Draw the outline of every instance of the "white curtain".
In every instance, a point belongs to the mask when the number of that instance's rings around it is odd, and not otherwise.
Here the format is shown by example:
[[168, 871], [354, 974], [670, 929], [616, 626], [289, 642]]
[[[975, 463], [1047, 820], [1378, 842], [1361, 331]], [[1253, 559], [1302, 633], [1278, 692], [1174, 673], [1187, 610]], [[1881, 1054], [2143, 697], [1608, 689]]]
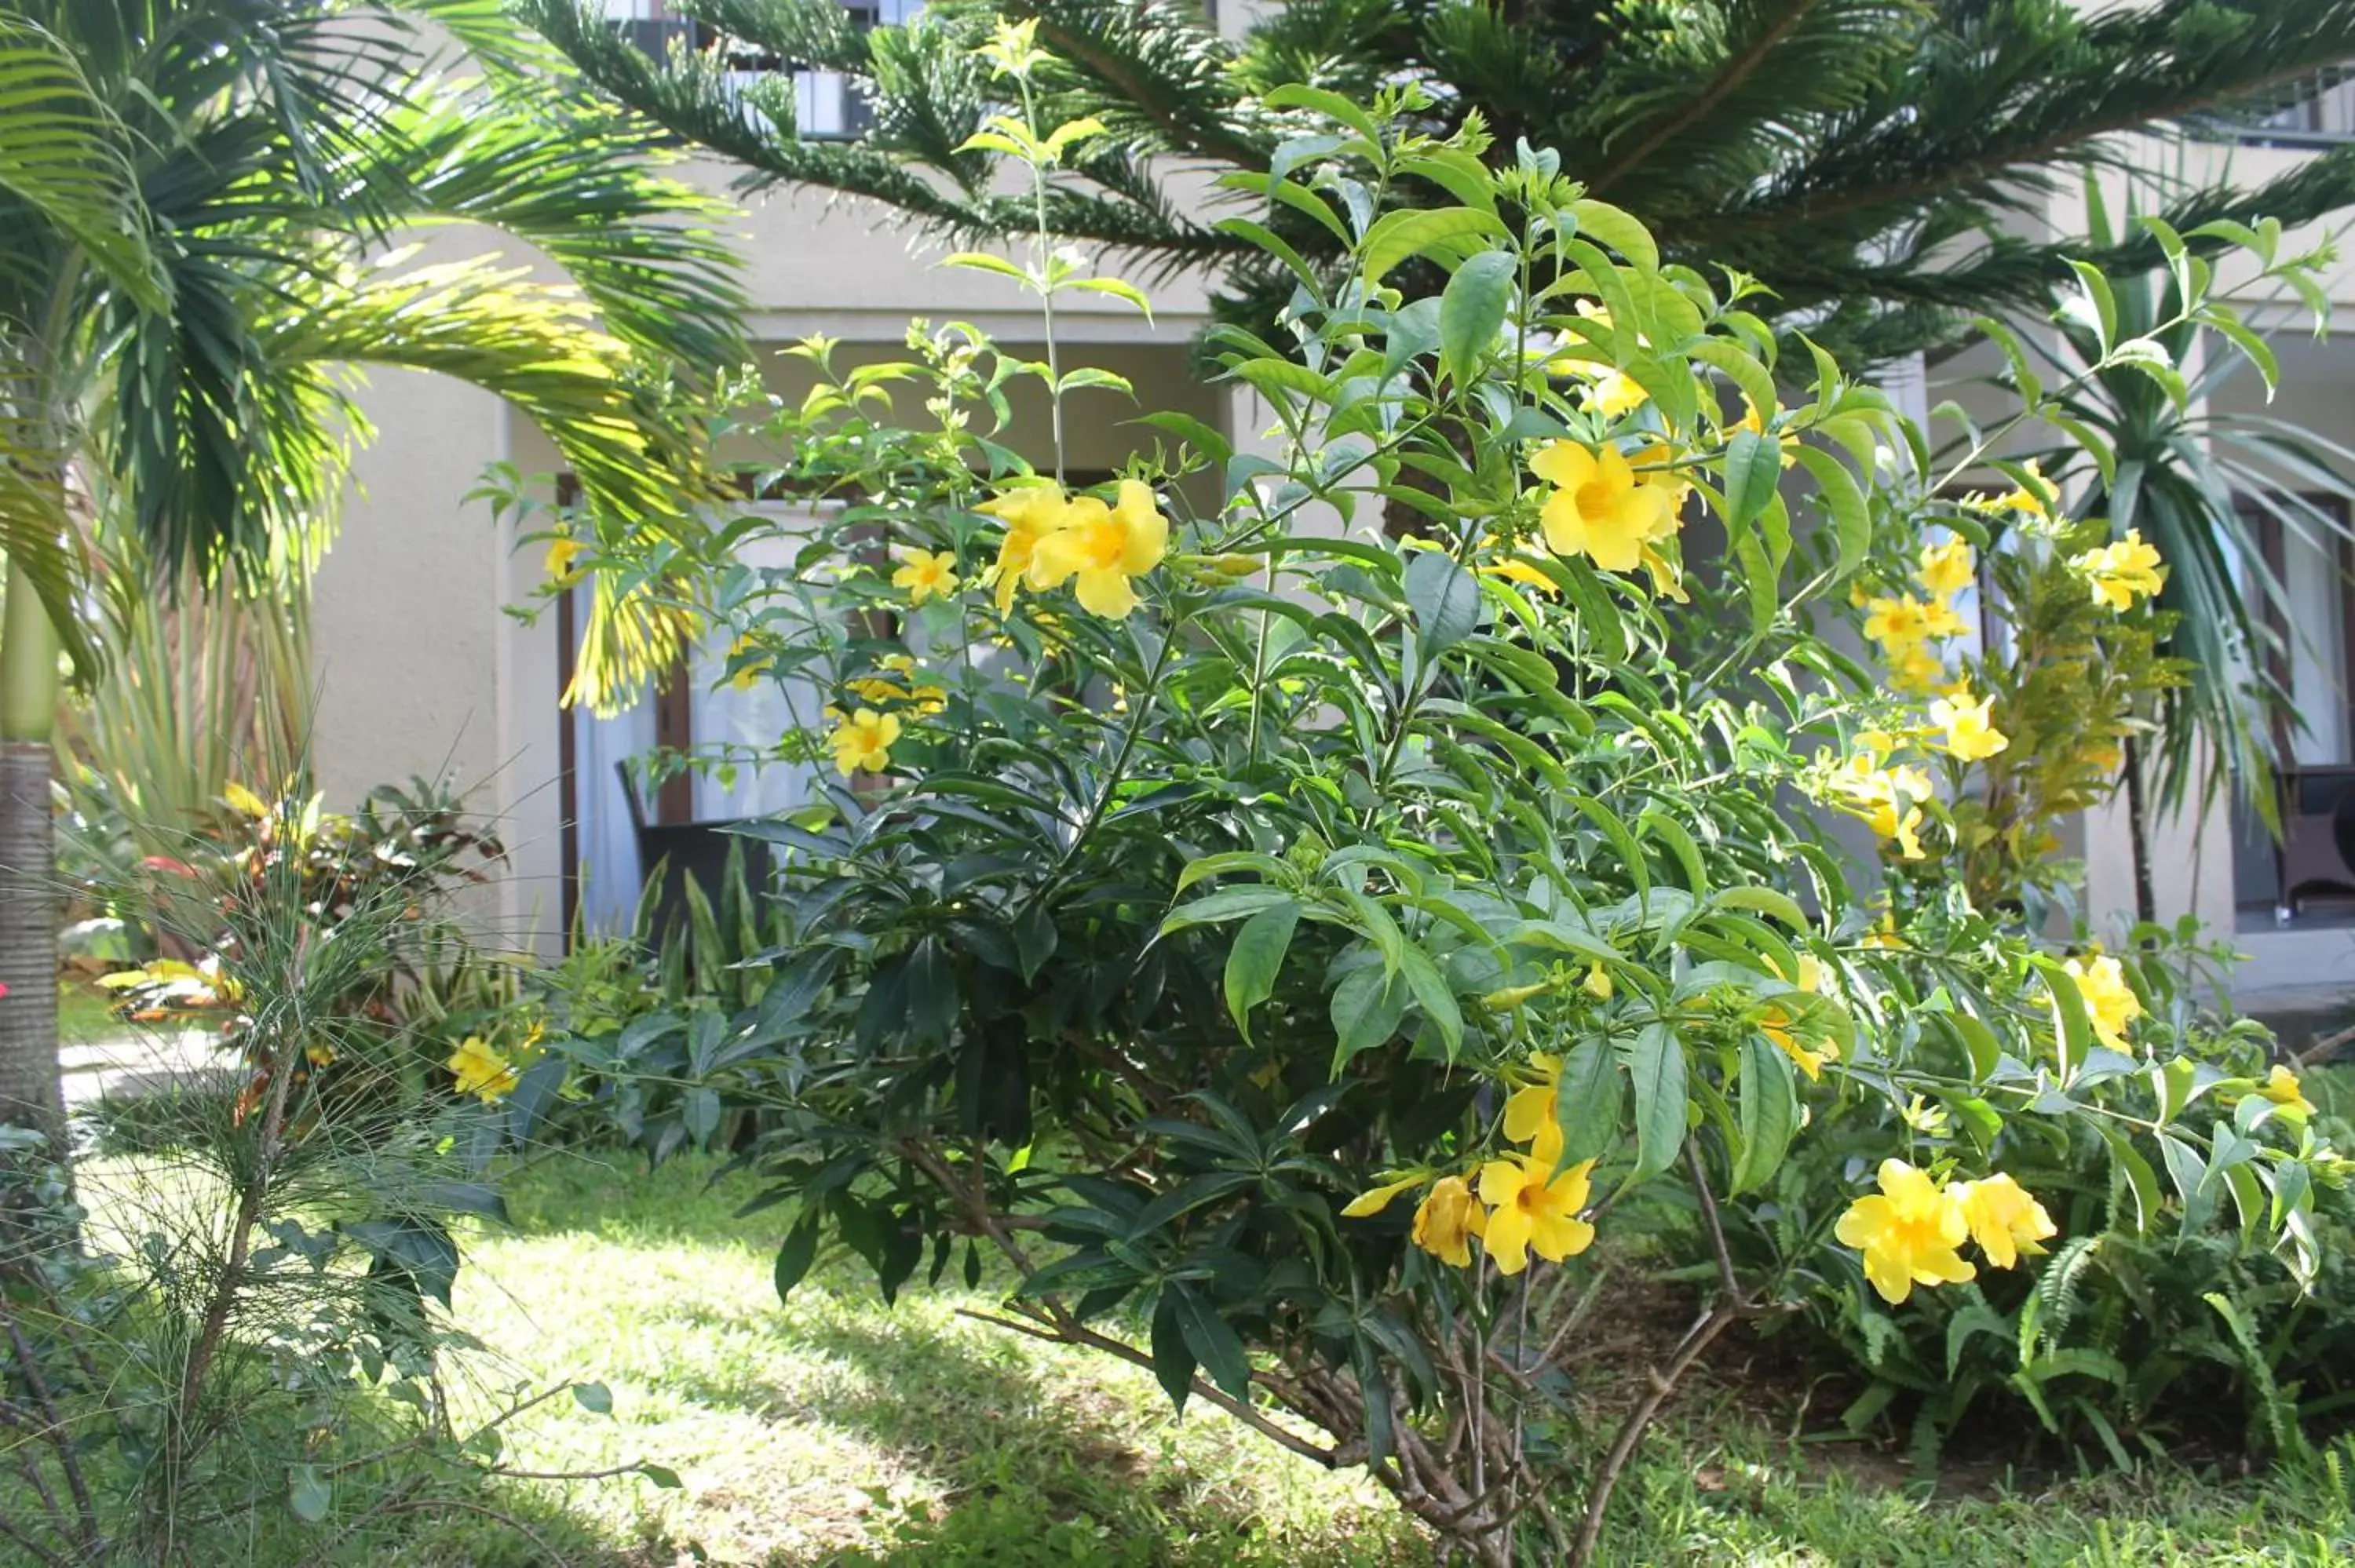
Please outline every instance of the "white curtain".
[[[579, 915], [585, 931], [600, 935], [626, 933], [644, 882], [635, 838], [616, 764], [647, 756], [655, 747], [655, 706], [649, 696], [621, 714], [602, 718], [581, 705], [569, 711], [575, 739], [575, 803], [579, 817]], [[586, 594], [576, 589], [575, 614], [587, 613]]]

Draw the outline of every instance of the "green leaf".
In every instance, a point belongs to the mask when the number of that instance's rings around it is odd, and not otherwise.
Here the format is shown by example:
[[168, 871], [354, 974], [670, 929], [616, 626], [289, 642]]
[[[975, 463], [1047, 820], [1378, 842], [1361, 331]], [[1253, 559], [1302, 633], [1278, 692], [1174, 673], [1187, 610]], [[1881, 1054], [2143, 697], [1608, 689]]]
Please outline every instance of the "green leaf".
[[1155, 939], [1191, 927], [1244, 917], [1292, 900], [1292, 895], [1279, 887], [1254, 885], [1219, 890], [1172, 911], [1162, 922]]
[[1028, 287], [1037, 288], [1036, 281], [1020, 266], [1007, 259], [988, 253], [965, 251], [954, 253], [943, 258], [938, 264], [943, 267], [975, 270], [1010, 278]]
[[613, 1407], [612, 1395], [607, 1386], [602, 1383], [573, 1383], [570, 1391], [578, 1404], [584, 1409], [600, 1415], [611, 1415]]
[[1251, 1010], [1270, 997], [1295, 933], [1300, 911], [1297, 902], [1288, 897], [1252, 915], [1238, 931], [1224, 967], [1223, 984], [1230, 1014], [1245, 1041], [1249, 1042], [1248, 1018]]
[[648, 1461], [642, 1461], [636, 1467], [637, 1473], [660, 1489], [676, 1490], [683, 1489], [683, 1481], [675, 1470], [664, 1466]]
[[1410, 993], [1406, 980], [1379, 964], [1369, 963], [1349, 972], [1334, 990], [1330, 1003], [1331, 1017], [1337, 1036], [1337, 1050], [1332, 1070], [1337, 1077], [1352, 1056], [1385, 1043], [1396, 1033]]
[[1508, 312], [1518, 278], [1518, 260], [1509, 251], [1489, 250], [1471, 258], [1455, 271], [1442, 294], [1439, 318], [1442, 373], [1460, 384], [1472, 379], [1496, 342]]
[[1730, 534], [1739, 535], [1762, 514], [1776, 492], [1780, 474], [1780, 450], [1778, 441], [1747, 429], [1736, 431], [1724, 459], [1726, 522]]
[[1753, 1034], [1744, 1042], [1739, 1082], [1738, 1118], [1742, 1140], [1732, 1175], [1731, 1195], [1738, 1195], [1762, 1185], [1781, 1163], [1797, 1123], [1798, 1104], [1794, 1065], [1788, 1054], [1763, 1035]]
[[1590, 198], [1582, 198], [1570, 204], [1581, 232], [1602, 241], [1645, 272], [1658, 271], [1659, 259], [1656, 241], [1639, 219], [1614, 205]]
[[2118, 319], [2115, 300], [2108, 279], [2097, 266], [2072, 258], [2067, 262], [2076, 275], [2082, 291], [2082, 300], [2069, 302], [2062, 313], [2083, 323], [2097, 334], [2100, 351], [2106, 356], [2116, 339]]
[[1421, 644], [1426, 658], [1461, 641], [1476, 629], [1482, 597], [1476, 577], [1442, 550], [1417, 551], [1406, 565], [1405, 593], [1415, 614]]
[[1134, 305], [1150, 320], [1153, 313], [1150, 298], [1134, 285], [1117, 278], [1095, 277], [1070, 281], [1065, 286], [1073, 290], [1099, 293], [1115, 297]]
[[1150, 1343], [1155, 1376], [1172, 1401], [1175, 1411], [1181, 1415], [1191, 1391], [1197, 1361], [1187, 1342], [1178, 1317], [1175, 1290], [1165, 1292], [1151, 1320]]
[[781, 1304], [787, 1301], [791, 1292], [806, 1276], [814, 1264], [818, 1242], [818, 1210], [810, 1207], [781, 1244], [775, 1262], [773, 1275], [775, 1287]]
[[1604, 1154], [1617, 1135], [1625, 1096], [1618, 1055], [1607, 1039], [1596, 1034], [1579, 1041], [1565, 1057], [1557, 1085], [1556, 1104], [1557, 1123], [1563, 1137], [1563, 1160], [1571, 1164]]
[[1271, 109], [1296, 108], [1309, 110], [1349, 127], [1377, 149], [1382, 142], [1376, 122], [1364, 108], [1356, 101], [1338, 93], [1296, 82], [1280, 84], [1260, 97], [1261, 103]]
[[1220, 1389], [1237, 1400], [1249, 1399], [1249, 1364], [1241, 1341], [1231, 1328], [1212, 1307], [1184, 1283], [1171, 1285], [1177, 1299], [1176, 1317], [1185, 1345]]
[[289, 1504], [297, 1517], [307, 1523], [317, 1524], [326, 1518], [332, 1504], [332, 1490], [329, 1483], [316, 1466], [305, 1464], [291, 1467]]
[[1835, 582], [1847, 578], [1863, 564], [1870, 544], [1871, 524], [1863, 491], [1846, 467], [1832, 453], [1801, 444], [1796, 451], [1799, 461], [1816, 481], [1821, 503], [1831, 514], [1834, 525], [1837, 552], [1832, 576]]
[[1398, 209], [1384, 215], [1369, 229], [1361, 257], [1362, 272], [1369, 282], [1377, 283], [1412, 256], [1429, 254], [1444, 262], [1474, 250], [1488, 240], [1505, 237], [1504, 226], [1493, 215], [1473, 208]]
[[1721, 890], [1709, 900], [1712, 907], [1749, 911], [1771, 916], [1796, 930], [1805, 931], [1810, 928], [1810, 923], [1801, 906], [1787, 895], [1776, 889], [1761, 885], [1739, 885]]
[[1639, 1181], [1667, 1170], [1676, 1160], [1687, 1130], [1688, 1069], [1681, 1043], [1670, 1026], [1657, 1022], [1645, 1026], [1636, 1035], [1629, 1062], [1634, 1089], [1638, 1157], [1629, 1181]]
[[1415, 1004], [1439, 1031], [1449, 1060], [1453, 1061], [1462, 1047], [1465, 1028], [1460, 1008], [1438, 967], [1422, 948], [1411, 947], [1404, 951], [1401, 972]]

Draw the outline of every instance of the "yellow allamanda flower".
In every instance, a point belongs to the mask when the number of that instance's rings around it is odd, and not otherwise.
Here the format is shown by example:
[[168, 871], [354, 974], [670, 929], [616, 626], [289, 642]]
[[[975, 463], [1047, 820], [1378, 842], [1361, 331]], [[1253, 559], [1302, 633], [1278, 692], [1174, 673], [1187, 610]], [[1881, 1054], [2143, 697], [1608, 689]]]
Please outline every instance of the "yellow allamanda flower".
[[[1823, 1066], [1838, 1059], [1838, 1043], [1827, 1040], [1812, 1047], [1801, 1041], [1794, 1027], [1796, 1021], [1787, 1007], [1770, 1002], [1759, 1024], [1762, 1033], [1793, 1059], [1812, 1082], [1819, 1079]], [[1803, 953], [1797, 956], [1797, 977], [1785, 977], [1805, 992], [1820, 993], [1825, 976], [1821, 963], [1813, 954]]]
[[1920, 553], [1914, 579], [1932, 599], [1945, 602], [1974, 583], [1976, 576], [1975, 557], [1967, 541], [1956, 536], [1938, 544], [1925, 546]]
[[1354, 1218], [1370, 1217], [1382, 1212], [1393, 1199], [1401, 1193], [1422, 1184], [1428, 1180], [1428, 1172], [1418, 1171], [1394, 1181], [1369, 1190], [1355, 1198], [1341, 1210], [1343, 1216]]
[[476, 1095], [486, 1104], [494, 1103], [516, 1088], [519, 1077], [510, 1064], [480, 1035], [468, 1035], [444, 1064], [455, 1077], [454, 1089], [460, 1095]]
[[1558, 1130], [1557, 1099], [1561, 1061], [1557, 1055], [1535, 1052], [1528, 1062], [1534, 1077], [1508, 1098], [1503, 1123], [1505, 1136], [1515, 1142], [1529, 1142], [1550, 1129]]
[[1934, 690], [1946, 672], [1944, 662], [1920, 643], [1891, 651], [1889, 665], [1889, 679], [1891, 689], [1901, 694], [1918, 696], [1926, 694]]
[[[984, 575], [984, 582], [994, 588], [996, 604], [1001, 614], [1010, 612], [1018, 588], [1032, 571], [1037, 543], [1062, 525], [1068, 507], [1061, 487], [1044, 482], [1016, 487], [975, 509], [1006, 523], [1007, 531], [995, 563]], [[1034, 589], [1042, 586], [1033, 579]]]
[[1540, 522], [1547, 547], [1559, 557], [1587, 556], [1605, 571], [1631, 572], [1642, 563], [1646, 545], [1674, 533], [1677, 519], [1665, 487], [1639, 482], [1625, 455], [1608, 446], [1598, 454], [1573, 441], [1552, 441], [1531, 458], [1531, 471], [1555, 487], [1543, 504]]
[[1944, 731], [1943, 745], [1951, 756], [1966, 762], [1985, 759], [2008, 748], [2009, 737], [1993, 725], [1989, 715], [1994, 698], [1990, 696], [1973, 701], [1967, 686], [1933, 703], [1930, 709], [1931, 721]]
[[2158, 551], [2143, 540], [2138, 528], [2131, 529], [2120, 539], [2072, 557], [2070, 567], [2086, 578], [2094, 602], [2121, 612], [2131, 609], [2137, 596], [2156, 596], [2164, 587], [2166, 569]]
[[1967, 1281], [1977, 1270], [1957, 1253], [1971, 1233], [1963, 1204], [1939, 1189], [1929, 1176], [1894, 1157], [1882, 1161], [1878, 1173], [1879, 1192], [1856, 1200], [1838, 1220], [1834, 1232], [1840, 1243], [1862, 1252], [1866, 1278], [1885, 1300], [1896, 1306], [1908, 1299], [1913, 1286]]
[[1962, 1210], [1971, 1237], [1995, 1266], [2011, 1269], [2021, 1256], [2041, 1255], [2046, 1249], [2039, 1244], [2058, 1233], [2045, 1208], [2007, 1174], [1998, 1173], [1977, 1181], [1948, 1184], [1947, 1194]]
[[1987, 514], [2013, 511], [2041, 518], [2051, 515], [2046, 502], [2037, 487], [2050, 483], [2042, 476], [2037, 461], [2032, 459], [2022, 464], [2023, 471], [2035, 484], [2024, 483], [2009, 493], [1998, 495], [1974, 495], [1964, 503], [1973, 510]]
[[1924, 858], [1918, 834], [1924, 817], [1919, 803], [1929, 799], [1933, 790], [1927, 774], [1918, 768], [1903, 766], [1886, 768], [1880, 765], [1880, 755], [1868, 748], [1850, 758], [1826, 780], [1832, 804], [1866, 823], [1881, 839], [1897, 842], [1903, 858], [1911, 860]]
[[[730, 676], [730, 684], [737, 690], [749, 690], [764, 675], [774, 668], [773, 655], [764, 655], [748, 661]], [[730, 662], [754, 652], [760, 645], [754, 635], [747, 634], [736, 640], [730, 649], [728, 656]]]
[[1451, 1174], [1435, 1182], [1415, 1212], [1410, 1236], [1415, 1245], [1455, 1266], [1463, 1267], [1471, 1265], [1470, 1238], [1485, 1235], [1488, 1228], [1488, 1216], [1463, 1177]]
[[2127, 982], [2120, 961], [2112, 956], [2096, 954], [2082, 959], [2072, 957], [2062, 967], [2076, 983], [2095, 1036], [2106, 1047], [2122, 1052], [2131, 1050], [2126, 1031], [2143, 1012], [2142, 1001]]
[[882, 772], [890, 768], [889, 747], [900, 738], [903, 727], [897, 715], [878, 714], [874, 709], [863, 707], [847, 715], [838, 710], [828, 710], [837, 726], [829, 737], [837, 771], [847, 778], [859, 771]]
[[932, 598], [949, 598], [956, 592], [960, 581], [954, 552], [927, 552], [921, 549], [909, 549], [900, 554], [902, 564], [891, 577], [892, 586], [907, 590], [912, 605], [921, 606]]
[[1060, 525], [1039, 539], [1032, 547], [1029, 577], [1033, 586], [1046, 591], [1072, 577], [1079, 603], [1092, 612], [1114, 620], [1126, 617], [1139, 602], [1130, 579], [1154, 569], [1165, 556], [1169, 526], [1149, 486], [1134, 479], [1121, 480], [1113, 506], [1089, 495], [1076, 498], [1066, 507]]
[[1864, 634], [1893, 653], [1918, 648], [1930, 639], [1944, 639], [1960, 634], [1966, 628], [1957, 614], [1943, 600], [1925, 601], [1909, 593], [1902, 597], [1879, 596], [1868, 599]]
[[2285, 1114], [2298, 1117], [2311, 1115], [2317, 1107], [2304, 1096], [2298, 1077], [2287, 1066], [2276, 1064], [2271, 1067], [2267, 1080], [2258, 1091], [2264, 1097], [2281, 1107]]
[[1489, 1208], [1483, 1242], [1500, 1273], [1511, 1277], [1525, 1270], [1530, 1250], [1556, 1264], [1584, 1251], [1594, 1239], [1593, 1226], [1578, 1217], [1588, 1200], [1593, 1160], [1583, 1160], [1555, 1176], [1552, 1168], [1558, 1154], [1541, 1150], [1486, 1162], [1480, 1172], [1478, 1193]]
[[1507, 581], [1523, 584], [1548, 595], [1558, 597], [1561, 591], [1559, 586], [1529, 559], [1516, 556], [1478, 567], [1476, 570], [1481, 574]]

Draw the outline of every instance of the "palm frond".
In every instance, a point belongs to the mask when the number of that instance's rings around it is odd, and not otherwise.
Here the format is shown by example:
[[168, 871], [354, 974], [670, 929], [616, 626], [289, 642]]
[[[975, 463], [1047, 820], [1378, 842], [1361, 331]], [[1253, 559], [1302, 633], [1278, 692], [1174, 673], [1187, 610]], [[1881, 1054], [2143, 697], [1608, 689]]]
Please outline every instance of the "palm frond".
[[[577, 291], [534, 282], [527, 269], [480, 260], [410, 268], [398, 260], [366, 273], [346, 274], [265, 328], [263, 343], [281, 375], [344, 364], [399, 366], [448, 376], [501, 396], [530, 417], [559, 449], [602, 526], [690, 536], [699, 492], [698, 457], [651, 382], [638, 376], [620, 344], [596, 330], [588, 302]], [[661, 585], [648, 582], [601, 592], [583, 641], [575, 694], [599, 704], [666, 669], [684, 651], [696, 617]]]
[[0, 16], [0, 187], [27, 206], [32, 218], [63, 230], [112, 280], [148, 308], [162, 308], [165, 292], [134, 196], [134, 175], [124, 146], [124, 129], [92, 91], [75, 57], [52, 35], [28, 22]]

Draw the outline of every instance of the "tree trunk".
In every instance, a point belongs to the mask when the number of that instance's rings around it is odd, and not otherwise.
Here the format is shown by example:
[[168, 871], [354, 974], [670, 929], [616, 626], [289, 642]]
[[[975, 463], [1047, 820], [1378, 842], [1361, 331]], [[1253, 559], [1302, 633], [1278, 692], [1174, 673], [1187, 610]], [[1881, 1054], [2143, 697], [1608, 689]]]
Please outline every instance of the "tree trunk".
[[2157, 917], [2149, 843], [2148, 805], [2146, 798], [2139, 749], [2135, 738], [2130, 736], [2124, 742], [2124, 755], [2137, 922], [2146, 925], [2155, 923]]
[[59, 893], [55, 869], [51, 733], [57, 693], [56, 648], [44, 608], [20, 573], [9, 582], [0, 622], [0, 980], [8, 990], [0, 1000], [0, 1122], [37, 1128], [49, 1134], [62, 1154], [63, 1108], [58, 1045], [57, 956]]

